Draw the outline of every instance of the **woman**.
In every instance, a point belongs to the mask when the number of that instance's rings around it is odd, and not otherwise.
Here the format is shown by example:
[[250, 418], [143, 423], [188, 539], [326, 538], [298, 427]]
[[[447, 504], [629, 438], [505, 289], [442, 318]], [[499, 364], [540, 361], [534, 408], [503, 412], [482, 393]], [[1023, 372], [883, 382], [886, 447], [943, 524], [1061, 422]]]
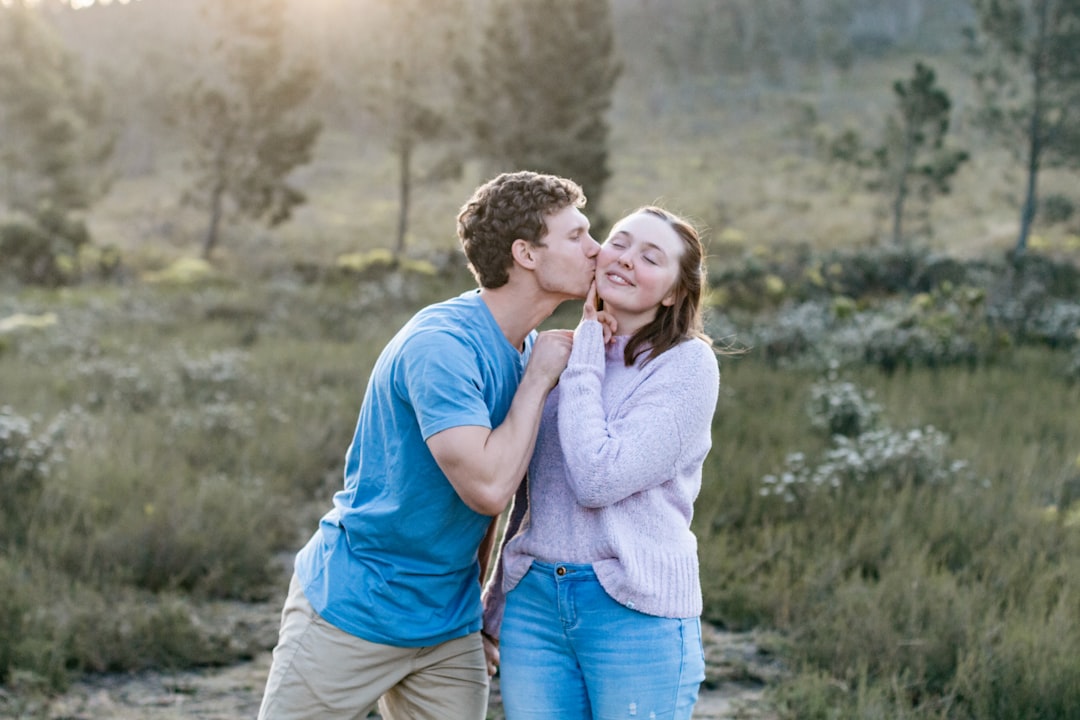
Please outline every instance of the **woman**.
[[711, 425], [718, 395], [719, 375], [715, 354], [702, 329], [701, 304], [704, 285], [703, 246], [692, 225], [665, 210], [646, 206], [619, 221], [597, 256], [597, 276], [575, 333], [569, 364], [547, 400], [528, 478], [516, 496], [496, 574], [485, 594], [485, 632], [491, 664], [500, 662], [500, 687], [508, 720], [531, 718], [690, 718], [705, 673], [700, 624], [702, 605], [695, 538], [689, 527], [705, 457], [711, 446]]

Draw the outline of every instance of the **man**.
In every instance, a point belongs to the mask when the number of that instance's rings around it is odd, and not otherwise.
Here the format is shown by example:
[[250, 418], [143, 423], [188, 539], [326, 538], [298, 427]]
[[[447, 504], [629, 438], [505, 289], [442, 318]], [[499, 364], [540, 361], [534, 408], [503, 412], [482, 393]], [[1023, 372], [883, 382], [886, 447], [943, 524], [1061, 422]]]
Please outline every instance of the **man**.
[[565, 300], [585, 297], [593, 279], [599, 246], [590, 235], [581, 188], [570, 180], [531, 172], [505, 173], [479, 187], [457, 215], [458, 235], [479, 289], [420, 310], [390, 341], [373, 368], [345, 463], [344, 486], [308, 544], [298, 554], [259, 718], [363, 718], [377, 702], [384, 719], [484, 719], [487, 706], [489, 666], [481, 633], [481, 568], [494, 517], [506, 507], [528, 468], [544, 402], [567, 362], [572, 336], [567, 330], [536, 333], [535, 328]]

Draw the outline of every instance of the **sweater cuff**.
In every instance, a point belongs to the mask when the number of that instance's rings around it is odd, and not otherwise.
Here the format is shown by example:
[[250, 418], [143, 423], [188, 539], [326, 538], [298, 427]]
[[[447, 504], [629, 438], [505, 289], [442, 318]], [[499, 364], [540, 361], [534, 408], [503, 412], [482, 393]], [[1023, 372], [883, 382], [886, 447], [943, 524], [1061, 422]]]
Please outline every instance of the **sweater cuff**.
[[601, 368], [605, 366], [606, 353], [603, 334], [603, 327], [598, 320], [583, 320], [575, 330], [572, 349], [568, 363], [568, 367], [580, 368]]

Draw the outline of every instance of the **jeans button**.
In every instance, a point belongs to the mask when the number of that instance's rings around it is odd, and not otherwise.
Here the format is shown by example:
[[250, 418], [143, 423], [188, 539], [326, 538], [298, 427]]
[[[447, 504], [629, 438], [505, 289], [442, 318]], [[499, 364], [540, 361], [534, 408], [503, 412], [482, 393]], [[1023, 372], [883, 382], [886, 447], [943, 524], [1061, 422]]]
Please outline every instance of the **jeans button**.
[[560, 576], [564, 576], [566, 573], [566, 568], [562, 566], [558, 566], [556, 569], [556, 574]]

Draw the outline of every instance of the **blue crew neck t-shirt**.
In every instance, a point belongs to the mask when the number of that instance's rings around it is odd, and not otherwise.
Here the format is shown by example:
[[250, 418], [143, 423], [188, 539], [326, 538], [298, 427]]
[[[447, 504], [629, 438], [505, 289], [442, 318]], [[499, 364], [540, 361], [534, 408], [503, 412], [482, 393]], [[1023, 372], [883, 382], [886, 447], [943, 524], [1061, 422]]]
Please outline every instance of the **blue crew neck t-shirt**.
[[378, 358], [370, 376], [351, 445], [346, 453], [343, 489], [334, 495], [333, 508], [322, 518], [318, 529], [296, 558], [295, 571], [311, 605], [326, 621], [347, 632], [372, 642], [402, 647], [431, 646], [478, 630], [481, 626], [480, 583], [476, 549], [492, 519], [465, 506], [431, 455], [425, 439], [443, 430], [460, 426], [497, 427], [505, 418], [529, 357], [536, 334], [529, 334], [523, 352], [511, 347], [477, 290], [422, 309], [397, 333]]

